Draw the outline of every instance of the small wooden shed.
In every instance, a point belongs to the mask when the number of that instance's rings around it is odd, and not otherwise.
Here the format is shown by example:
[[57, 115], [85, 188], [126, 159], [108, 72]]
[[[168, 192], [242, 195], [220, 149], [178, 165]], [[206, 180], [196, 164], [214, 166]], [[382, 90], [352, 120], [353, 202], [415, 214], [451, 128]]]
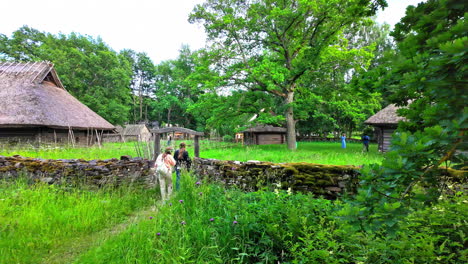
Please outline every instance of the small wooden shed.
[[152, 135], [150, 129], [144, 124], [130, 124], [122, 127], [118, 126], [116, 129], [119, 134], [120, 134], [124, 141], [136, 141], [147, 142], [151, 141], [152, 137]]
[[249, 145], [255, 145], [276, 144], [284, 144], [286, 141], [286, 133], [287, 129], [282, 127], [275, 127], [267, 125], [261, 125], [247, 129], [242, 132], [243, 134], [244, 144]]
[[374, 126], [376, 129], [378, 147], [378, 151], [385, 152], [389, 150], [391, 138], [393, 133], [396, 129], [399, 121], [405, 121], [405, 118], [398, 115], [396, 111], [400, 108], [393, 104], [389, 105], [372, 116], [363, 123]]
[[5, 62], [0, 64], [0, 139], [11, 141], [26, 141], [88, 144], [100, 139], [99, 135], [113, 130], [114, 126], [82, 103], [65, 90], [51, 62], [31, 62], [25, 63]]

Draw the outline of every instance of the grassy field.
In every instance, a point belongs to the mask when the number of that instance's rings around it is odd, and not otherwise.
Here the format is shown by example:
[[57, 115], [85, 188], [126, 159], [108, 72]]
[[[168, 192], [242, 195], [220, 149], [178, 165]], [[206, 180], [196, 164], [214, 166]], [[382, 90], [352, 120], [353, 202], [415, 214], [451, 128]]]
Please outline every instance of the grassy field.
[[[243, 146], [238, 144], [208, 141], [201, 141], [200, 146], [200, 156], [203, 158], [208, 158], [243, 161], [252, 160], [266, 161], [279, 163], [286, 162], [306, 162], [322, 164], [349, 165], [358, 165], [374, 163], [380, 163], [382, 159], [382, 155], [377, 150], [377, 145], [371, 144], [369, 153], [362, 151], [362, 144], [356, 143], [348, 143], [347, 148], [342, 150], [340, 143], [336, 142], [299, 142], [297, 151], [291, 151], [287, 150], [285, 145], [277, 145]], [[6, 156], [19, 155], [27, 157], [34, 157], [48, 159], [70, 159], [74, 158], [95, 159], [101, 159], [118, 158], [123, 155], [138, 156], [137, 152], [138, 148], [142, 154], [142, 149], [148, 150], [152, 147], [139, 145], [133, 142], [126, 143], [108, 143], [101, 147], [90, 147], [72, 148], [68, 147], [14, 148], [3, 146], [0, 151], [0, 155]], [[189, 154], [193, 157], [193, 142], [187, 141]], [[175, 148], [179, 142], [174, 142], [173, 147]]]
[[304, 194], [262, 190], [254, 193], [247, 193], [197, 180], [193, 175], [183, 174], [181, 190], [165, 203], [158, 202], [158, 191], [122, 187], [117, 189], [97, 190], [49, 185], [28, 185], [21, 181], [0, 183], [0, 263], [50, 264], [55, 263], [101, 264], [161, 263], [370, 263], [466, 263], [468, 250], [463, 246], [466, 241], [466, 220], [468, 216], [468, 206], [465, 198], [461, 197], [442, 201], [437, 205], [413, 213], [402, 222], [401, 230], [389, 237], [369, 231], [363, 232], [356, 226], [350, 225], [343, 216], [348, 208], [342, 201], [329, 201]]
[[[442, 199], [440, 203], [414, 212], [400, 223], [401, 228], [391, 236], [370, 230], [365, 231], [347, 220], [354, 208], [343, 201], [329, 201], [311, 195], [278, 190], [270, 191], [266, 189], [256, 192], [248, 193], [199, 180], [196, 175], [184, 173], [181, 188], [169, 201], [161, 203], [158, 188], [148, 188], [129, 186], [97, 189], [86, 186], [60, 186], [41, 184], [29, 184], [21, 178], [15, 181], [0, 181], [0, 263], [50, 264], [57, 263], [99, 264], [162, 263], [375, 263], [468, 263], [468, 252], [466, 248], [468, 205], [465, 195]], [[257, 160], [277, 162], [310, 162], [328, 164], [350, 164], [359, 165], [375, 162], [379, 163], [382, 158], [373, 144], [369, 153], [362, 153], [360, 144], [348, 144], [348, 149], [341, 149], [339, 143], [322, 142], [298, 144], [298, 150], [293, 152], [287, 151], [284, 146], [244, 146], [215, 142], [202, 142], [201, 157], [231, 160]], [[126, 155], [137, 156], [134, 143], [108, 144], [101, 148], [80, 148], [2, 149], [0, 155], [15, 155], [45, 158], [71, 158], [104, 159]], [[193, 157], [193, 144], [189, 142], [189, 150]]]

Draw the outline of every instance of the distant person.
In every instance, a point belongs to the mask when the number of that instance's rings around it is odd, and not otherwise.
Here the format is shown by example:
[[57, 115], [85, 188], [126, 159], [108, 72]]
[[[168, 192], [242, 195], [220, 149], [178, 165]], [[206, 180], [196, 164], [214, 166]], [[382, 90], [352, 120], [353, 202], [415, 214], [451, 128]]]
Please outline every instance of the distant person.
[[177, 163], [171, 155], [172, 149], [171, 147], [167, 147], [164, 152], [157, 157], [155, 164], [155, 170], [159, 180], [161, 192], [161, 198], [163, 201], [168, 199], [172, 194], [173, 189], [172, 176], [172, 167]]
[[171, 145], [172, 137], [171, 135], [168, 135], [167, 142], [167, 146], [170, 146]]
[[361, 139], [362, 139], [363, 146], [363, 150], [367, 150], [365, 151], [369, 152], [369, 147], [370, 137], [364, 134], [363, 135]]
[[341, 146], [343, 149], [346, 148], [346, 137], [344, 132], [341, 137]]
[[183, 141], [179, 146], [180, 148], [175, 152], [174, 156], [176, 163], [175, 169], [176, 171], [176, 190], [179, 190], [180, 186], [180, 173], [182, 169], [184, 169], [189, 170], [191, 165], [191, 160], [189, 156], [188, 152], [186, 149], [186, 145]]

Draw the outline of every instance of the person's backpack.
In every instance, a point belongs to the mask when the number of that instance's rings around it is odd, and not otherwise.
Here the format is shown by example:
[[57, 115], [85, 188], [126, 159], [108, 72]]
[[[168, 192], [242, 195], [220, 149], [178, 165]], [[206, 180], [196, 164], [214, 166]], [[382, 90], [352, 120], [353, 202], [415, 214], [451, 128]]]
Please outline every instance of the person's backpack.
[[162, 159], [157, 159], [156, 162], [155, 166], [156, 168], [156, 172], [162, 174], [162, 173], [166, 174], [170, 171], [169, 170], [164, 161], [164, 158], [160, 158]]

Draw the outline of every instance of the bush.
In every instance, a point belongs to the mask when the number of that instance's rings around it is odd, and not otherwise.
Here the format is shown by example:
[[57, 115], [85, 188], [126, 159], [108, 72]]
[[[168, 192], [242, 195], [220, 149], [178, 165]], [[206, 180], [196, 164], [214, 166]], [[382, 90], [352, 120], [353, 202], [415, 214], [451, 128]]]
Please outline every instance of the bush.
[[362, 228], [342, 217], [350, 205], [340, 201], [330, 201], [303, 194], [295, 194], [282, 190], [245, 193], [236, 189], [225, 190], [222, 186], [199, 181], [182, 174], [181, 190], [169, 201], [161, 205], [152, 217], [142, 219], [118, 236], [113, 238], [99, 248], [94, 249], [83, 256], [77, 263], [118, 263], [123, 259], [132, 262], [137, 260], [142, 263], [352, 263], [466, 263], [466, 251], [463, 246], [466, 242], [466, 201], [462, 197], [442, 202], [431, 210], [427, 209], [416, 211], [406, 217], [397, 232], [390, 234], [379, 233], [375, 231], [361, 231]]
[[223, 141], [226, 142], [232, 142], [234, 139], [234, 137], [230, 135], [224, 135], [223, 137]]

